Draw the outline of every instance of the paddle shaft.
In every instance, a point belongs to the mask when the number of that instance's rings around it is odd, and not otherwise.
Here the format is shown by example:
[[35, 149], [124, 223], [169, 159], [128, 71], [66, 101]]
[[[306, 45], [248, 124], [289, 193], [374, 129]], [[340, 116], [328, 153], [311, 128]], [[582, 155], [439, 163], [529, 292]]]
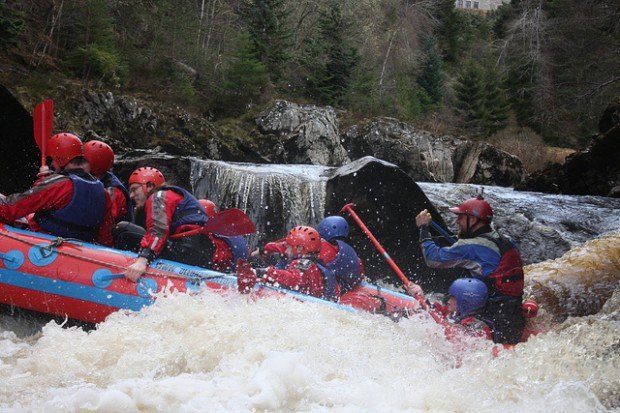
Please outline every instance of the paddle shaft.
[[452, 244], [453, 244], [457, 241], [456, 240], [452, 234], [451, 234], [436, 222], [433, 220], [430, 221], [430, 226], [438, 232], [442, 236]]
[[[342, 208], [341, 212], [344, 211], [348, 213], [354, 220], [367, 237], [368, 237], [379, 252], [386, 260], [387, 262], [406, 287], [413, 285], [415, 284], [407, 278], [390, 256], [355, 212], [353, 209], [354, 204], [350, 203]], [[428, 305], [426, 302], [425, 297], [421, 294], [415, 294], [414, 298], [416, 298], [423, 309], [428, 310]]]

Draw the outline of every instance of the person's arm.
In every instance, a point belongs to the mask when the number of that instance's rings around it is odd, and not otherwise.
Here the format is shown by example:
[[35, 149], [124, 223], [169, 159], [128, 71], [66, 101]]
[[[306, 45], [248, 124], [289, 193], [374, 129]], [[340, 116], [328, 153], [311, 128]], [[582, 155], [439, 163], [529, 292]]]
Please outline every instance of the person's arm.
[[112, 217], [115, 222], [127, 214], [128, 210], [127, 200], [124, 193], [119, 189], [115, 187], [108, 187], [107, 190], [111, 198], [112, 202]]
[[323, 290], [323, 278], [319, 268], [313, 263], [306, 260], [302, 259], [293, 261], [286, 269], [278, 269], [274, 267], [269, 267], [264, 276], [260, 281], [272, 284], [276, 284], [281, 287], [315, 296], [322, 296]]
[[112, 201], [110, 198], [109, 194], [105, 191], [105, 212], [103, 220], [99, 228], [97, 239], [98, 242], [103, 245], [113, 247], [114, 245], [112, 234], [112, 230], [114, 225], [114, 221], [112, 213]]
[[55, 174], [39, 181], [38, 184], [27, 191], [10, 195], [0, 199], [0, 222], [11, 224], [17, 219], [27, 216], [29, 214], [44, 210], [56, 210], [61, 209], [68, 205], [73, 195], [73, 186], [71, 180], [65, 176]]

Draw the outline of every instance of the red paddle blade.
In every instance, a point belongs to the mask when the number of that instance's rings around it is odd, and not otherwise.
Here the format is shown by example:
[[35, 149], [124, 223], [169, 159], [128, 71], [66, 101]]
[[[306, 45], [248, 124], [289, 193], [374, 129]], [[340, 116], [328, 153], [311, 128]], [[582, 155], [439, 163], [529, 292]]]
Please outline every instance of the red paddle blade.
[[40, 149], [44, 149], [46, 145], [42, 145], [50, 139], [53, 124], [54, 108], [54, 102], [50, 98], [39, 103], [35, 108], [33, 114], [33, 125], [35, 141]]
[[203, 227], [202, 231], [205, 232], [229, 237], [245, 235], [251, 234], [257, 232], [254, 224], [250, 219], [242, 210], [236, 208], [232, 208], [221, 211], [214, 216], [208, 219], [207, 223]]

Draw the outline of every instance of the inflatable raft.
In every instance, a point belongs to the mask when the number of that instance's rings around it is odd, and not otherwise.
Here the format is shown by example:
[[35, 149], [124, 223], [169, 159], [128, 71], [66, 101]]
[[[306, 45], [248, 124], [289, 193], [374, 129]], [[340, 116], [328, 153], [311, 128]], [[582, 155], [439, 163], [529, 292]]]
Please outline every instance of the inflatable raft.
[[[121, 272], [135, 260], [137, 254], [70, 239], [65, 239], [15, 228], [4, 224], [0, 224], [0, 303], [42, 313], [90, 323], [100, 323], [110, 314], [121, 309], [137, 311], [153, 303], [157, 294], [168, 292], [200, 293], [206, 289], [224, 292], [232, 290], [236, 291], [237, 281], [235, 276], [206, 269], [161, 259], [153, 261], [144, 276], [137, 283], [129, 282]], [[303, 301], [319, 302], [348, 311], [365, 311], [383, 314], [395, 319], [408, 315], [417, 309], [418, 304], [412, 297], [363, 282], [358, 288], [342, 296], [339, 304], [276, 287], [257, 284], [252, 293], [258, 296], [271, 295], [287, 295]]]

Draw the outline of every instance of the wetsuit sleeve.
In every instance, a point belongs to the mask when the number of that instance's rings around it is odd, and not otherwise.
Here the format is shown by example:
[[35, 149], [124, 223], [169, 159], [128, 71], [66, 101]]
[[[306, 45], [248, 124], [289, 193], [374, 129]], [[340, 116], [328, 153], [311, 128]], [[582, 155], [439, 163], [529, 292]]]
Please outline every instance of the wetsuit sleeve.
[[126, 215], [128, 211], [127, 200], [123, 192], [119, 189], [115, 187], [108, 187], [107, 190], [112, 200], [112, 217], [115, 222]]
[[282, 287], [319, 297], [323, 295], [323, 277], [318, 267], [313, 263], [307, 265], [295, 259], [286, 269], [279, 269], [272, 267], [268, 267], [264, 280], [269, 283], [273, 284], [277, 284]]
[[474, 275], [482, 275], [482, 267], [480, 263], [475, 260], [476, 254], [471, 249], [480, 248], [473, 244], [469, 244], [460, 240], [449, 247], [440, 247], [431, 239], [426, 239], [421, 242], [422, 252], [427, 265], [432, 268], [462, 268], [468, 270]]
[[0, 221], [5, 223], [12, 224], [15, 220], [26, 216], [31, 213], [48, 210], [58, 210], [63, 208], [69, 204], [73, 195], [73, 185], [69, 177], [55, 174], [41, 180], [33, 187], [25, 192], [10, 195], [0, 200]]
[[97, 240], [100, 244], [112, 247], [114, 244], [112, 235], [112, 231], [114, 224], [114, 218], [112, 214], [113, 208], [113, 204], [112, 200], [107, 192], [105, 192], [105, 212], [103, 220], [98, 232]]
[[154, 192], [147, 200], [145, 206], [146, 218], [146, 232], [140, 243], [142, 250], [139, 255], [145, 257], [150, 260], [149, 255], [152, 257], [160, 254], [164, 248], [170, 234], [173, 215], [176, 208], [182, 199], [182, 195], [169, 190], [162, 190]]

